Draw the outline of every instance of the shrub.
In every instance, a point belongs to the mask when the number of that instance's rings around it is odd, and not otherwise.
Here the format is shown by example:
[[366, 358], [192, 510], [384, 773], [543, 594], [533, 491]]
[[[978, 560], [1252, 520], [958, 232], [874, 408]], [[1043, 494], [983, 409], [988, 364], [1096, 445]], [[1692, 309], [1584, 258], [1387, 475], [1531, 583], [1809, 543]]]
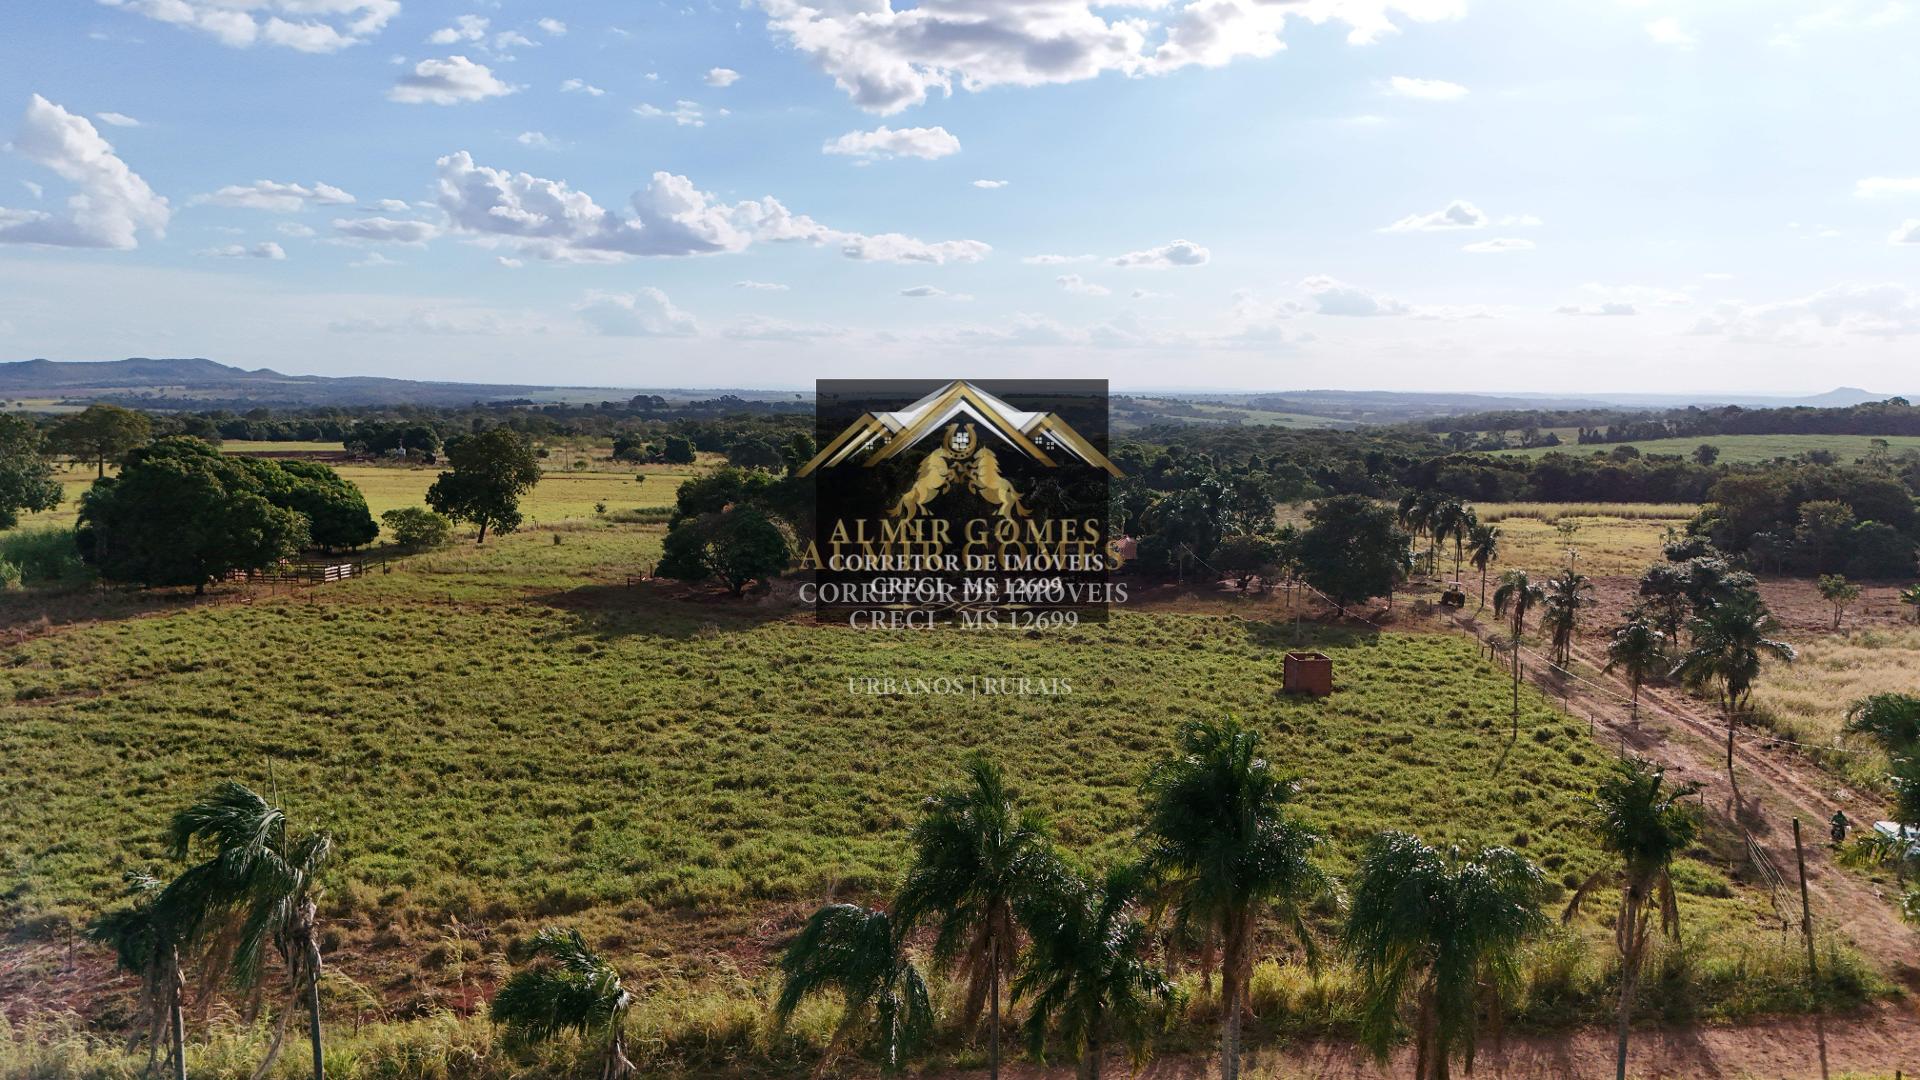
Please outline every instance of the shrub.
[[409, 507], [387, 511], [382, 515], [381, 521], [393, 538], [395, 543], [407, 548], [426, 549], [442, 546], [451, 539], [452, 522], [442, 515], [421, 507]]
[[22, 585], [22, 573], [20, 567], [14, 563], [0, 557], [0, 589], [7, 590], [19, 589]]
[[32, 586], [57, 585], [78, 586], [92, 580], [92, 572], [83, 560], [75, 542], [73, 528], [46, 527], [35, 529], [17, 530], [0, 537], [0, 559], [12, 564], [18, 569], [23, 583]]

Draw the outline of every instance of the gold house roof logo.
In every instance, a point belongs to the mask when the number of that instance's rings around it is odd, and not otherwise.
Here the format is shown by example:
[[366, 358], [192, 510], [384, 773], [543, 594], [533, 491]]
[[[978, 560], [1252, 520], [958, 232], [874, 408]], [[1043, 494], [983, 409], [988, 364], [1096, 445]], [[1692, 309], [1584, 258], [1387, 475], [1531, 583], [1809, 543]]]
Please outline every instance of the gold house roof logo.
[[1056, 413], [1021, 410], [963, 380], [953, 381], [899, 411], [865, 413], [799, 469], [799, 475], [809, 475], [818, 469], [836, 467], [864, 454], [863, 464], [869, 467], [895, 456], [965, 420], [970, 427], [962, 439], [970, 439], [973, 427], [978, 426], [1045, 467], [1059, 467], [1061, 457], [1099, 468], [1118, 478], [1122, 471]]

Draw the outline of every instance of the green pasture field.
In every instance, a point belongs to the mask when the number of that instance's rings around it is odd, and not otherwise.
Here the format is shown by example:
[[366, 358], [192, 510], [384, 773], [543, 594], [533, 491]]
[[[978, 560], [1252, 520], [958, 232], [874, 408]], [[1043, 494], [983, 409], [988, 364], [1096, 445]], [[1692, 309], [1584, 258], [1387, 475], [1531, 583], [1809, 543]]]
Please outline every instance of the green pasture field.
[[[1870, 453], [1877, 437], [1862, 435], [1722, 435], [1633, 441], [1623, 443], [1582, 446], [1574, 444], [1571, 438], [1559, 447], [1539, 447], [1488, 452], [1512, 456], [1536, 458], [1555, 451], [1580, 456], [1609, 452], [1618, 446], [1633, 446], [1643, 453], [1689, 456], [1703, 443], [1714, 445], [1721, 450], [1719, 461], [1725, 463], [1758, 463], [1820, 450], [1829, 451], [1847, 464]], [[1920, 449], [1920, 436], [1888, 436], [1883, 438], [1893, 453]]]
[[[733, 909], [889, 888], [897, 879], [913, 809], [970, 748], [993, 752], [1067, 847], [1094, 864], [1128, 856], [1143, 770], [1168, 750], [1181, 721], [1235, 712], [1268, 734], [1272, 757], [1304, 781], [1300, 812], [1329, 835], [1328, 861], [1345, 871], [1365, 838], [1384, 827], [1524, 850], [1564, 891], [1604, 860], [1584, 828], [1585, 800], [1611, 753], [1531, 690], [1514, 726], [1507, 680], [1465, 639], [1448, 635], [1305, 632], [1334, 658], [1339, 693], [1323, 701], [1281, 695], [1279, 656], [1295, 639], [1288, 623], [1213, 616], [1116, 614], [1109, 624], [1032, 637], [1000, 631], [857, 632], [814, 625], [753, 602], [676, 598], [625, 576], [658, 557], [660, 529], [599, 524], [519, 535], [406, 560], [391, 572], [310, 591], [82, 625], [13, 647], [0, 674], [0, 863], [17, 884], [0, 895], [0, 928], [81, 921], [109, 902], [124, 870], [159, 866], [164, 818], [218, 777], [275, 783], [298, 814], [336, 830], [344, 857], [335, 887], [340, 917], [396, 904], [444, 919], [589, 911]], [[850, 691], [849, 680], [942, 676], [1049, 676], [1072, 684], [1058, 697], [875, 695]], [[1692, 925], [1739, 931], [1762, 917], [1763, 900], [1734, 887], [1704, 850], [1681, 866]]]
[[[541, 482], [522, 500], [521, 509], [529, 526], [596, 517], [595, 504], [604, 504], [608, 512], [673, 506], [678, 485], [697, 473], [702, 466], [645, 466], [612, 468], [595, 461], [586, 470], [572, 471], [549, 459]], [[390, 509], [424, 505], [425, 492], [441, 471], [438, 467], [359, 464], [339, 464], [331, 466], [361, 489], [375, 518]], [[80, 498], [96, 478], [93, 466], [62, 464], [57, 469], [65, 493], [61, 503], [51, 512], [22, 514], [18, 528], [72, 527], [76, 521]], [[302, 448], [310, 444], [245, 444]]]

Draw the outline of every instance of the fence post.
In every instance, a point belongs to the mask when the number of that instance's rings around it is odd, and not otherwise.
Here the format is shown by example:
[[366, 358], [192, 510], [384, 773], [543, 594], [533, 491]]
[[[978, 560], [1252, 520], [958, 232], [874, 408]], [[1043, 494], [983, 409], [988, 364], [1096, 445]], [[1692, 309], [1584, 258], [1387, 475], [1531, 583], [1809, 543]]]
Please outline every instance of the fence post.
[[1801, 825], [1800, 820], [1796, 815], [1793, 819], [1793, 830], [1802, 906], [1802, 929], [1807, 955], [1809, 984], [1810, 990], [1815, 996], [1816, 1010], [1818, 989], [1815, 948], [1812, 927], [1808, 886], [1801, 837]]

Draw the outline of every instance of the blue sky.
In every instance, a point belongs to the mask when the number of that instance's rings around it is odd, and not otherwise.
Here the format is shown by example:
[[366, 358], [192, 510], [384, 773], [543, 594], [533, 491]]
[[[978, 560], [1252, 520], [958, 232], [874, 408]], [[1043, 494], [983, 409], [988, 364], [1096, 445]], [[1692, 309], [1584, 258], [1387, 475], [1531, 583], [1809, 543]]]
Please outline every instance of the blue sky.
[[14, 0], [0, 15], [0, 307], [0, 359], [191, 355], [294, 372], [630, 386], [787, 386], [871, 374], [1105, 376], [1121, 386], [1589, 391], [1803, 391], [1850, 385], [1920, 392], [1920, 151], [1911, 138], [1920, 13], [1890, 1], [1493, 3], [1476, 0], [1196, 0], [1090, 5], [1083, 0], [752, 0], [742, 5], [503, 0]]

